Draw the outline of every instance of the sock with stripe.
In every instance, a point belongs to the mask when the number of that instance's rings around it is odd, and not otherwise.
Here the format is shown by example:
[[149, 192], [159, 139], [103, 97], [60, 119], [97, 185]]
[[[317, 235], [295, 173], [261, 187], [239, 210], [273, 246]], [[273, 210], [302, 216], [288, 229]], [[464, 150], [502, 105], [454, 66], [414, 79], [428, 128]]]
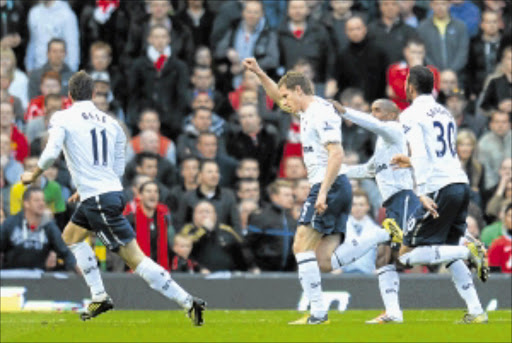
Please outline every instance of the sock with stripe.
[[295, 254], [298, 266], [298, 272], [299, 280], [303, 289], [305, 296], [309, 299], [311, 308], [311, 315], [320, 318], [324, 317], [327, 313], [327, 311], [324, 305], [321, 283], [321, 275], [316, 256], [314, 251], [307, 251], [305, 252]]
[[434, 246], [422, 246], [414, 248], [413, 250], [404, 254], [399, 257], [400, 262], [406, 266], [421, 265], [433, 265], [451, 262], [460, 259], [464, 260], [469, 258], [470, 252], [468, 248], [464, 246], [432, 245]]
[[192, 305], [192, 296], [189, 294], [172, 279], [170, 274], [162, 267], [146, 256], [136, 268], [134, 272], [143, 278], [148, 283], [150, 287], [159, 292], [166, 297], [174, 301], [185, 309], [189, 309]]
[[468, 313], [474, 315], [478, 315], [484, 312], [479, 299], [475, 288], [473, 282], [473, 278], [470, 270], [462, 260], [458, 260], [446, 266], [452, 275], [452, 279], [459, 294], [463, 299], [466, 303], [468, 309]]
[[105, 300], [107, 296], [98, 266], [98, 262], [92, 249], [88, 243], [84, 242], [80, 242], [69, 246], [77, 261], [77, 265], [81, 272], [90, 290], [92, 299], [93, 301], [97, 302]]
[[358, 237], [354, 237], [345, 241], [340, 245], [336, 249], [331, 257], [331, 265], [333, 270], [341, 269], [341, 267], [354, 262], [379, 244], [390, 240], [390, 236], [384, 229], [380, 229], [370, 235], [365, 235]]
[[380, 293], [385, 307], [386, 314], [399, 318], [403, 317], [401, 309], [400, 309], [398, 293], [399, 293], [399, 279], [398, 274], [394, 265], [385, 265], [377, 270], [379, 286]]

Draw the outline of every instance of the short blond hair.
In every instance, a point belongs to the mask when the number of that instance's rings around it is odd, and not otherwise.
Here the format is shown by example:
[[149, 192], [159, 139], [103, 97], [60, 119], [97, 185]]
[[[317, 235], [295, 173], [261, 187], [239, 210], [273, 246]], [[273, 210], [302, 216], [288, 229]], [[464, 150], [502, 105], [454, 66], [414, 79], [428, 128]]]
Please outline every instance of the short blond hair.
[[289, 71], [278, 81], [278, 87], [284, 86], [288, 89], [294, 90], [296, 86], [300, 86], [305, 95], [313, 95], [313, 86], [311, 82], [303, 73], [295, 71]]
[[457, 133], [456, 144], [458, 145], [462, 143], [462, 141], [466, 140], [470, 140], [471, 143], [474, 149], [477, 143], [477, 139], [475, 134], [470, 130], [466, 129], [462, 129]]

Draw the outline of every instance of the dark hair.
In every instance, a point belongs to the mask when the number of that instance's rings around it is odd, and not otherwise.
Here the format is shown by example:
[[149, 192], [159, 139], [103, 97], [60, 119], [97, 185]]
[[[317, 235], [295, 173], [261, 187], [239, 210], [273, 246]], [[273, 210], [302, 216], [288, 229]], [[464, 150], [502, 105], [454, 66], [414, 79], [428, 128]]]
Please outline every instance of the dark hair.
[[157, 188], [158, 191], [159, 189], [158, 184], [157, 182], [153, 180], [148, 180], [150, 181], [147, 181], [143, 183], [139, 186], [139, 193], [142, 193], [145, 187], [151, 184], [155, 185]]
[[424, 94], [431, 94], [433, 90], [434, 84], [434, 77], [432, 73], [429, 68], [422, 66], [418, 65], [411, 68], [409, 72], [409, 84], [413, 86], [419, 95]]
[[218, 164], [215, 160], [211, 159], [202, 159], [200, 163], [200, 165], [199, 169], [201, 173], [205, 165], [210, 164], [215, 164], [218, 168]]
[[298, 86], [301, 87], [302, 91], [307, 95], [313, 95], [313, 88], [312, 84], [308, 78], [301, 72], [289, 71], [280, 79], [278, 83], [278, 87], [284, 86], [288, 89], [293, 90]]
[[94, 88], [94, 84], [93, 80], [90, 75], [83, 70], [81, 70], [73, 75], [70, 79], [68, 85], [69, 92], [72, 100], [76, 101], [91, 100]]
[[155, 153], [146, 151], [143, 151], [136, 155], [135, 159], [136, 165], [137, 166], [141, 167], [143, 164], [145, 159], [150, 159], [157, 160], [158, 162], [159, 156], [159, 155]]
[[59, 38], [52, 38], [47, 44], [47, 52], [49, 52], [52, 44], [56, 43], [61, 44], [63, 44], [65, 50], [67, 50], [66, 42], [63, 39]]
[[212, 114], [212, 110], [206, 107], [202, 106], [195, 108], [193, 112], [193, 117], [195, 117], [199, 111], [206, 111], [210, 113], [210, 115]]
[[505, 213], [512, 209], [512, 202], [509, 202], [505, 209], [504, 213]]
[[405, 46], [406, 47], [413, 44], [418, 45], [425, 46], [425, 44], [423, 40], [418, 36], [414, 36], [410, 38], [409, 38], [406, 43]]
[[149, 112], [150, 113], [155, 113], [160, 121], [160, 116], [159, 112], [155, 109], [150, 107], [147, 107], [140, 112], [140, 116], [138, 121], [141, 122], [144, 115]]
[[30, 200], [32, 193], [39, 192], [43, 192], [43, 191], [40, 187], [34, 186], [29, 186], [25, 191], [23, 195], [23, 201], [27, 201]]
[[242, 178], [238, 180], [236, 184], [236, 189], [239, 190], [242, 184], [247, 183], [255, 183], [253, 182], [259, 183], [259, 180], [255, 178]]
[[185, 162], [192, 161], [196, 161], [199, 165], [200, 163], [200, 161], [196, 156], [192, 155], [187, 155], [182, 159], [180, 165], [182, 169], [185, 163]]
[[507, 112], [505, 112], [499, 109], [492, 109], [490, 112], [489, 117], [490, 115], [490, 121], [493, 121], [496, 115], [506, 115], [508, 120], [510, 121], [510, 117]]

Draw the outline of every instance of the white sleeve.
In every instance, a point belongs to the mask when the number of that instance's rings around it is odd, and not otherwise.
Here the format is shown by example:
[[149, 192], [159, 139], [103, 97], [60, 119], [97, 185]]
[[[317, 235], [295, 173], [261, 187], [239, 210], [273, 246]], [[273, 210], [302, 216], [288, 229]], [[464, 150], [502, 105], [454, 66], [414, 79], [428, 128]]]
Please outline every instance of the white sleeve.
[[371, 178], [375, 177], [375, 158], [373, 155], [372, 157], [367, 163], [363, 164], [348, 166], [346, 166], [346, 173], [345, 173], [348, 178], [354, 179], [358, 179]]
[[342, 114], [343, 117], [355, 123], [355, 124], [380, 136], [385, 140], [389, 142], [395, 141], [400, 134], [399, 128], [386, 122], [378, 120], [371, 115], [366, 113], [349, 108], [346, 108], [346, 112]]
[[66, 134], [65, 128], [57, 122], [55, 116], [50, 122], [48, 133], [49, 133], [49, 137], [45, 148], [39, 159], [38, 164], [37, 164], [40, 169], [45, 170], [51, 166], [57, 158], [62, 150]]
[[431, 165], [429, 162], [428, 154], [425, 145], [425, 140], [422, 128], [418, 122], [410, 122], [405, 125], [407, 139], [411, 152], [411, 162], [413, 169], [413, 173], [416, 184], [418, 196], [426, 194], [426, 187], [431, 171]]
[[115, 158], [113, 166], [114, 171], [119, 177], [123, 176], [125, 168], [126, 137], [124, 132], [120, 126], [120, 125], [116, 123], [117, 133], [115, 145]]
[[329, 143], [341, 143], [342, 141], [341, 126], [342, 124], [340, 116], [335, 113], [333, 108], [332, 111], [327, 112], [322, 115], [316, 120], [314, 124], [320, 138], [321, 144], [325, 145]]

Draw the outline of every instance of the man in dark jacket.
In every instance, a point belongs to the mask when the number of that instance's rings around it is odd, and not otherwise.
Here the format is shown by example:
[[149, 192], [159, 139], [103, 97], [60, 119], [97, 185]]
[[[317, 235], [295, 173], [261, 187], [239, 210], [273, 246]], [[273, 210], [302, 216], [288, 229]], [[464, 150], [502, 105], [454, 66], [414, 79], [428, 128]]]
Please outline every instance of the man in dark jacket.
[[198, 154], [196, 155], [201, 159], [209, 159], [213, 160], [218, 164], [221, 178], [219, 184], [223, 187], [232, 187], [235, 179], [235, 172], [238, 165], [237, 161], [225, 153], [220, 151], [221, 140], [213, 133], [209, 132], [206, 132], [199, 135], [196, 146]]
[[236, 0], [234, 1], [227, 1], [220, 7], [218, 12], [213, 23], [213, 26], [210, 37], [210, 46], [215, 47], [217, 43], [221, 40], [224, 35], [229, 29], [231, 27], [232, 23], [238, 20], [242, 17], [242, 12], [244, 5], [244, 0]]
[[369, 38], [374, 40], [385, 52], [390, 63], [399, 61], [403, 59], [403, 49], [407, 41], [417, 35], [416, 30], [404, 23], [400, 17], [400, 8], [397, 0], [386, 0], [379, 2], [379, 6], [381, 17], [368, 25], [368, 34]]
[[312, 63], [316, 77], [315, 82], [325, 82], [333, 65], [334, 58], [333, 49], [327, 32], [324, 27], [312, 20], [307, 20], [308, 8], [305, 0], [291, 0], [288, 4], [288, 19], [283, 22], [278, 31], [278, 40], [281, 64], [287, 70], [291, 70], [299, 59], [303, 58], [308, 60]]
[[272, 183], [267, 189], [272, 203], [253, 213], [249, 216], [248, 229], [248, 233], [246, 237], [246, 244], [251, 250], [254, 256], [256, 265], [263, 271], [294, 271], [296, 265], [292, 250], [293, 237], [296, 227], [296, 222], [293, 218], [291, 212], [294, 202], [292, 186], [289, 182], [283, 180], [279, 180]]
[[2, 269], [15, 269], [13, 268], [38, 269], [45, 270], [47, 258], [52, 250], [56, 252], [58, 256], [64, 260], [66, 269], [71, 270], [75, 270], [76, 264], [76, 259], [64, 242], [61, 237], [61, 232], [55, 223], [50, 219], [45, 217], [46, 208], [43, 191], [37, 187], [30, 187], [25, 192], [23, 196], [23, 210], [16, 215], [7, 218], [0, 227], [0, 251], [4, 256], [4, 261], [0, 261]]
[[260, 168], [260, 182], [265, 185], [275, 176], [278, 162], [278, 133], [276, 129], [268, 125], [264, 126], [258, 112], [256, 105], [246, 104], [241, 107], [238, 112], [238, 117], [242, 130], [238, 130], [228, 135], [226, 147], [229, 155], [233, 156], [238, 160], [245, 158], [253, 158], [258, 160]]
[[139, 58], [135, 61], [130, 73], [129, 82], [130, 96], [128, 102], [128, 123], [134, 128], [138, 121], [138, 115], [143, 109], [148, 107], [155, 108], [162, 116], [160, 120], [162, 124], [162, 133], [175, 141], [181, 129], [181, 123], [186, 104], [186, 91], [189, 81], [187, 67], [185, 63], [179, 60], [169, 45], [170, 41], [169, 31], [163, 25], [156, 25], [151, 28], [148, 40], [150, 44], [146, 51], [146, 55]]
[[340, 92], [349, 87], [355, 87], [364, 90], [366, 101], [372, 101], [378, 98], [385, 97], [386, 77], [386, 69], [388, 65], [387, 56], [385, 52], [373, 41], [368, 39], [366, 25], [361, 17], [355, 16], [347, 21], [346, 26], [346, 33], [350, 42], [346, 49], [339, 55], [337, 59], [335, 72], [333, 74], [338, 86]]
[[201, 164], [198, 178], [199, 185], [196, 190], [188, 191], [178, 205], [178, 210], [174, 218], [174, 226], [179, 233], [184, 224], [192, 220], [192, 212], [197, 203], [202, 200], [208, 200], [214, 205], [217, 215], [218, 222], [233, 227], [236, 232], [240, 232], [240, 219], [236, 204], [236, 199], [233, 191], [219, 186], [220, 173], [217, 163], [213, 160], [203, 160]]

